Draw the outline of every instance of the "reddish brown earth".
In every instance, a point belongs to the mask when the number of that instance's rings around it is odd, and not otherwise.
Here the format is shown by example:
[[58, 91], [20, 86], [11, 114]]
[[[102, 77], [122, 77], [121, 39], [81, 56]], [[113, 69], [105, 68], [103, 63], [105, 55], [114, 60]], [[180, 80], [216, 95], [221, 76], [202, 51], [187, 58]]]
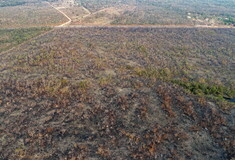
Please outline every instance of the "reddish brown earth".
[[[210, 77], [227, 86], [233, 79], [233, 63], [234, 57], [229, 54], [234, 51], [233, 47], [235, 34], [233, 29], [166, 29], [124, 28], [120, 29], [100, 28], [67, 28], [55, 30], [0, 56], [0, 159], [6, 160], [25, 159], [41, 159], [45, 160], [70, 159], [140, 159], [147, 160], [156, 159], [163, 160], [168, 159], [181, 160], [186, 159], [199, 160], [229, 160], [235, 157], [234, 120], [235, 116], [234, 103], [221, 103], [217, 100], [201, 95], [194, 95], [169, 80], [176, 78], [196, 80], [198, 76], [205, 78]], [[156, 70], [164, 68], [165, 74], [148, 72], [149, 65]], [[226, 47], [223, 51], [222, 47]], [[219, 77], [217, 73], [221, 73]]]

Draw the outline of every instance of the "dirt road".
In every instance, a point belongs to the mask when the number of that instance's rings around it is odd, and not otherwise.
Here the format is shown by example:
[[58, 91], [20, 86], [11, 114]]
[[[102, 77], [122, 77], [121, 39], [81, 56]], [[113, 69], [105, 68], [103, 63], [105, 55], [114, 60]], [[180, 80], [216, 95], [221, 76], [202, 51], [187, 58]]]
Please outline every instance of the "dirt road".
[[231, 28], [229, 29], [234, 29], [235, 27], [229, 26], [215, 26], [199, 25], [194, 25], [196, 26], [190, 25], [70, 25], [68, 26], [56, 26], [59, 28], [217, 28], [226, 29]]
[[69, 25], [72, 21], [72, 19], [64, 13], [64, 12], [53, 6], [48, 2], [47, 1], [48, 4], [62, 14], [68, 19], [68, 21], [58, 26], [55, 27], [63, 27]]

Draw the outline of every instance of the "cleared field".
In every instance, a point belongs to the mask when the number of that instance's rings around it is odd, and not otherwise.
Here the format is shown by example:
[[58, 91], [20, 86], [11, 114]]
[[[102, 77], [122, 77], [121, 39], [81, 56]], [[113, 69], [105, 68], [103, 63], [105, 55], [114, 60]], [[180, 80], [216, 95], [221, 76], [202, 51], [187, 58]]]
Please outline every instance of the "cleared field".
[[179, 1], [171, 0], [164, 1], [162, 0], [123, 0], [119, 1], [111, 0], [76, 0], [76, 4], [79, 6], [82, 6], [89, 10], [92, 14], [82, 20], [83, 21], [78, 20], [74, 21], [81, 24], [116, 24], [131, 25], [136, 24], [140, 25], [146, 24], [169, 25], [213, 25], [219, 25], [223, 24], [230, 25], [235, 25], [235, 11], [234, 13], [235, 4], [234, 0], [209, 0], [205, 2], [204, 0], [177, 0]]
[[109, 159], [182, 159], [221, 160], [233, 158], [235, 154], [234, 145], [234, 103], [226, 102], [223, 97], [233, 98], [235, 94], [234, 89], [234, 57], [235, 29], [194, 29], [184, 28], [178, 29], [154, 28], [99, 28], [91, 27], [89, 28], [73, 28], [57, 29], [24, 45], [20, 48], [0, 56], [0, 137], [1, 141], [0, 150], [0, 157], [4, 159]]
[[62, 11], [72, 19], [71, 25], [74, 25], [75, 23], [80, 21], [83, 17], [87, 15], [87, 13], [82, 7], [78, 6], [74, 6], [74, 7], [65, 8], [61, 7], [60, 10]]
[[114, 22], [115, 20], [126, 12], [128, 11], [132, 11], [136, 8], [135, 6], [123, 5], [117, 5], [119, 6], [110, 7], [102, 9], [96, 12], [90, 13], [86, 13], [86, 15], [81, 17], [76, 21], [75, 19], [74, 22], [73, 21], [72, 25], [105, 25], [112, 24], [113, 20]]
[[46, 3], [44, 2], [33, 2], [31, 3], [26, 3], [21, 5], [6, 7], [0, 7], [0, 28], [14, 28], [27, 27], [25, 28], [32, 27], [51, 26], [55, 26], [63, 23], [67, 21], [66, 17], [65, 17], [60, 13]]

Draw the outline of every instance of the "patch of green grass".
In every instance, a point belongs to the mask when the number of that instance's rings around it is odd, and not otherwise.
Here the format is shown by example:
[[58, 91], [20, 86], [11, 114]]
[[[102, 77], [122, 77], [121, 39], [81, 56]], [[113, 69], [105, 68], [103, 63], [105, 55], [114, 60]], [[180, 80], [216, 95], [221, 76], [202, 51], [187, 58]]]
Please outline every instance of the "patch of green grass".
[[102, 77], [99, 79], [99, 83], [102, 87], [103, 86], [110, 84], [112, 81], [112, 76], [108, 76], [106, 77]]
[[87, 91], [85, 90], [89, 89], [90, 85], [91, 87], [91, 82], [88, 80], [82, 80], [84, 81], [80, 81], [78, 85], [78, 88], [82, 91]]
[[53, 80], [49, 82], [49, 83], [44, 86], [45, 90], [52, 95], [54, 95], [58, 94], [60, 90], [63, 90], [64, 92], [64, 88], [65, 88], [69, 86], [69, 84], [68, 80], [64, 79], [61, 79], [57, 80]]
[[152, 79], [150, 78], [161, 79], [167, 79], [171, 78], [172, 74], [172, 73], [169, 68], [159, 69], [155, 69], [151, 67], [148, 67], [143, 69], [139, 68], [134, 69], [135, 73], [140, 77], [148, 78]]
[[183, 87], [187, 90], [196, 95], [205, 95], [213, 98], [220, 99], [224, 99], [224, 97], [231, 98], [233, 98], [235, 95], [235, 90], [228, 88], [227, 88], [223, 86], [215, 85], [211, 85], [204, 83], [194, 82], [186, 81], [176, 80], [172, 80], [172, 82], [179, 85]]
[[40, 27], [38, 28], [30, 28], [12, 29], [0, 29], [0, 52], [5, 51], [13, 47], [22, 43], [27, 40], [31, 39], [31, 38], [36, 36], [40, 34], [49, 30], [51, 29], [47, 27]]

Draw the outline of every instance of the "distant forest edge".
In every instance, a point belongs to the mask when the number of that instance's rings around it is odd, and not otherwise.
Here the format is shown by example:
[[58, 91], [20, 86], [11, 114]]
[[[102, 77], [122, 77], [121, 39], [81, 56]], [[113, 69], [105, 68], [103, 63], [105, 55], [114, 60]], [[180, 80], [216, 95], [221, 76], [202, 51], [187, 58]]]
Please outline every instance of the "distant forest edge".
[[0, 3], [0, 7], [11, 7], [24, 5], [28, 3], [39, 2], [37, 3], [45, 1], [49, 1], [52, 2], [57, 0], [1, 0]]
[[0, 7], [4, 7], [13, 6], [23, 5], [27, 2], [23, 1], [1, 1], [0, 3]]

